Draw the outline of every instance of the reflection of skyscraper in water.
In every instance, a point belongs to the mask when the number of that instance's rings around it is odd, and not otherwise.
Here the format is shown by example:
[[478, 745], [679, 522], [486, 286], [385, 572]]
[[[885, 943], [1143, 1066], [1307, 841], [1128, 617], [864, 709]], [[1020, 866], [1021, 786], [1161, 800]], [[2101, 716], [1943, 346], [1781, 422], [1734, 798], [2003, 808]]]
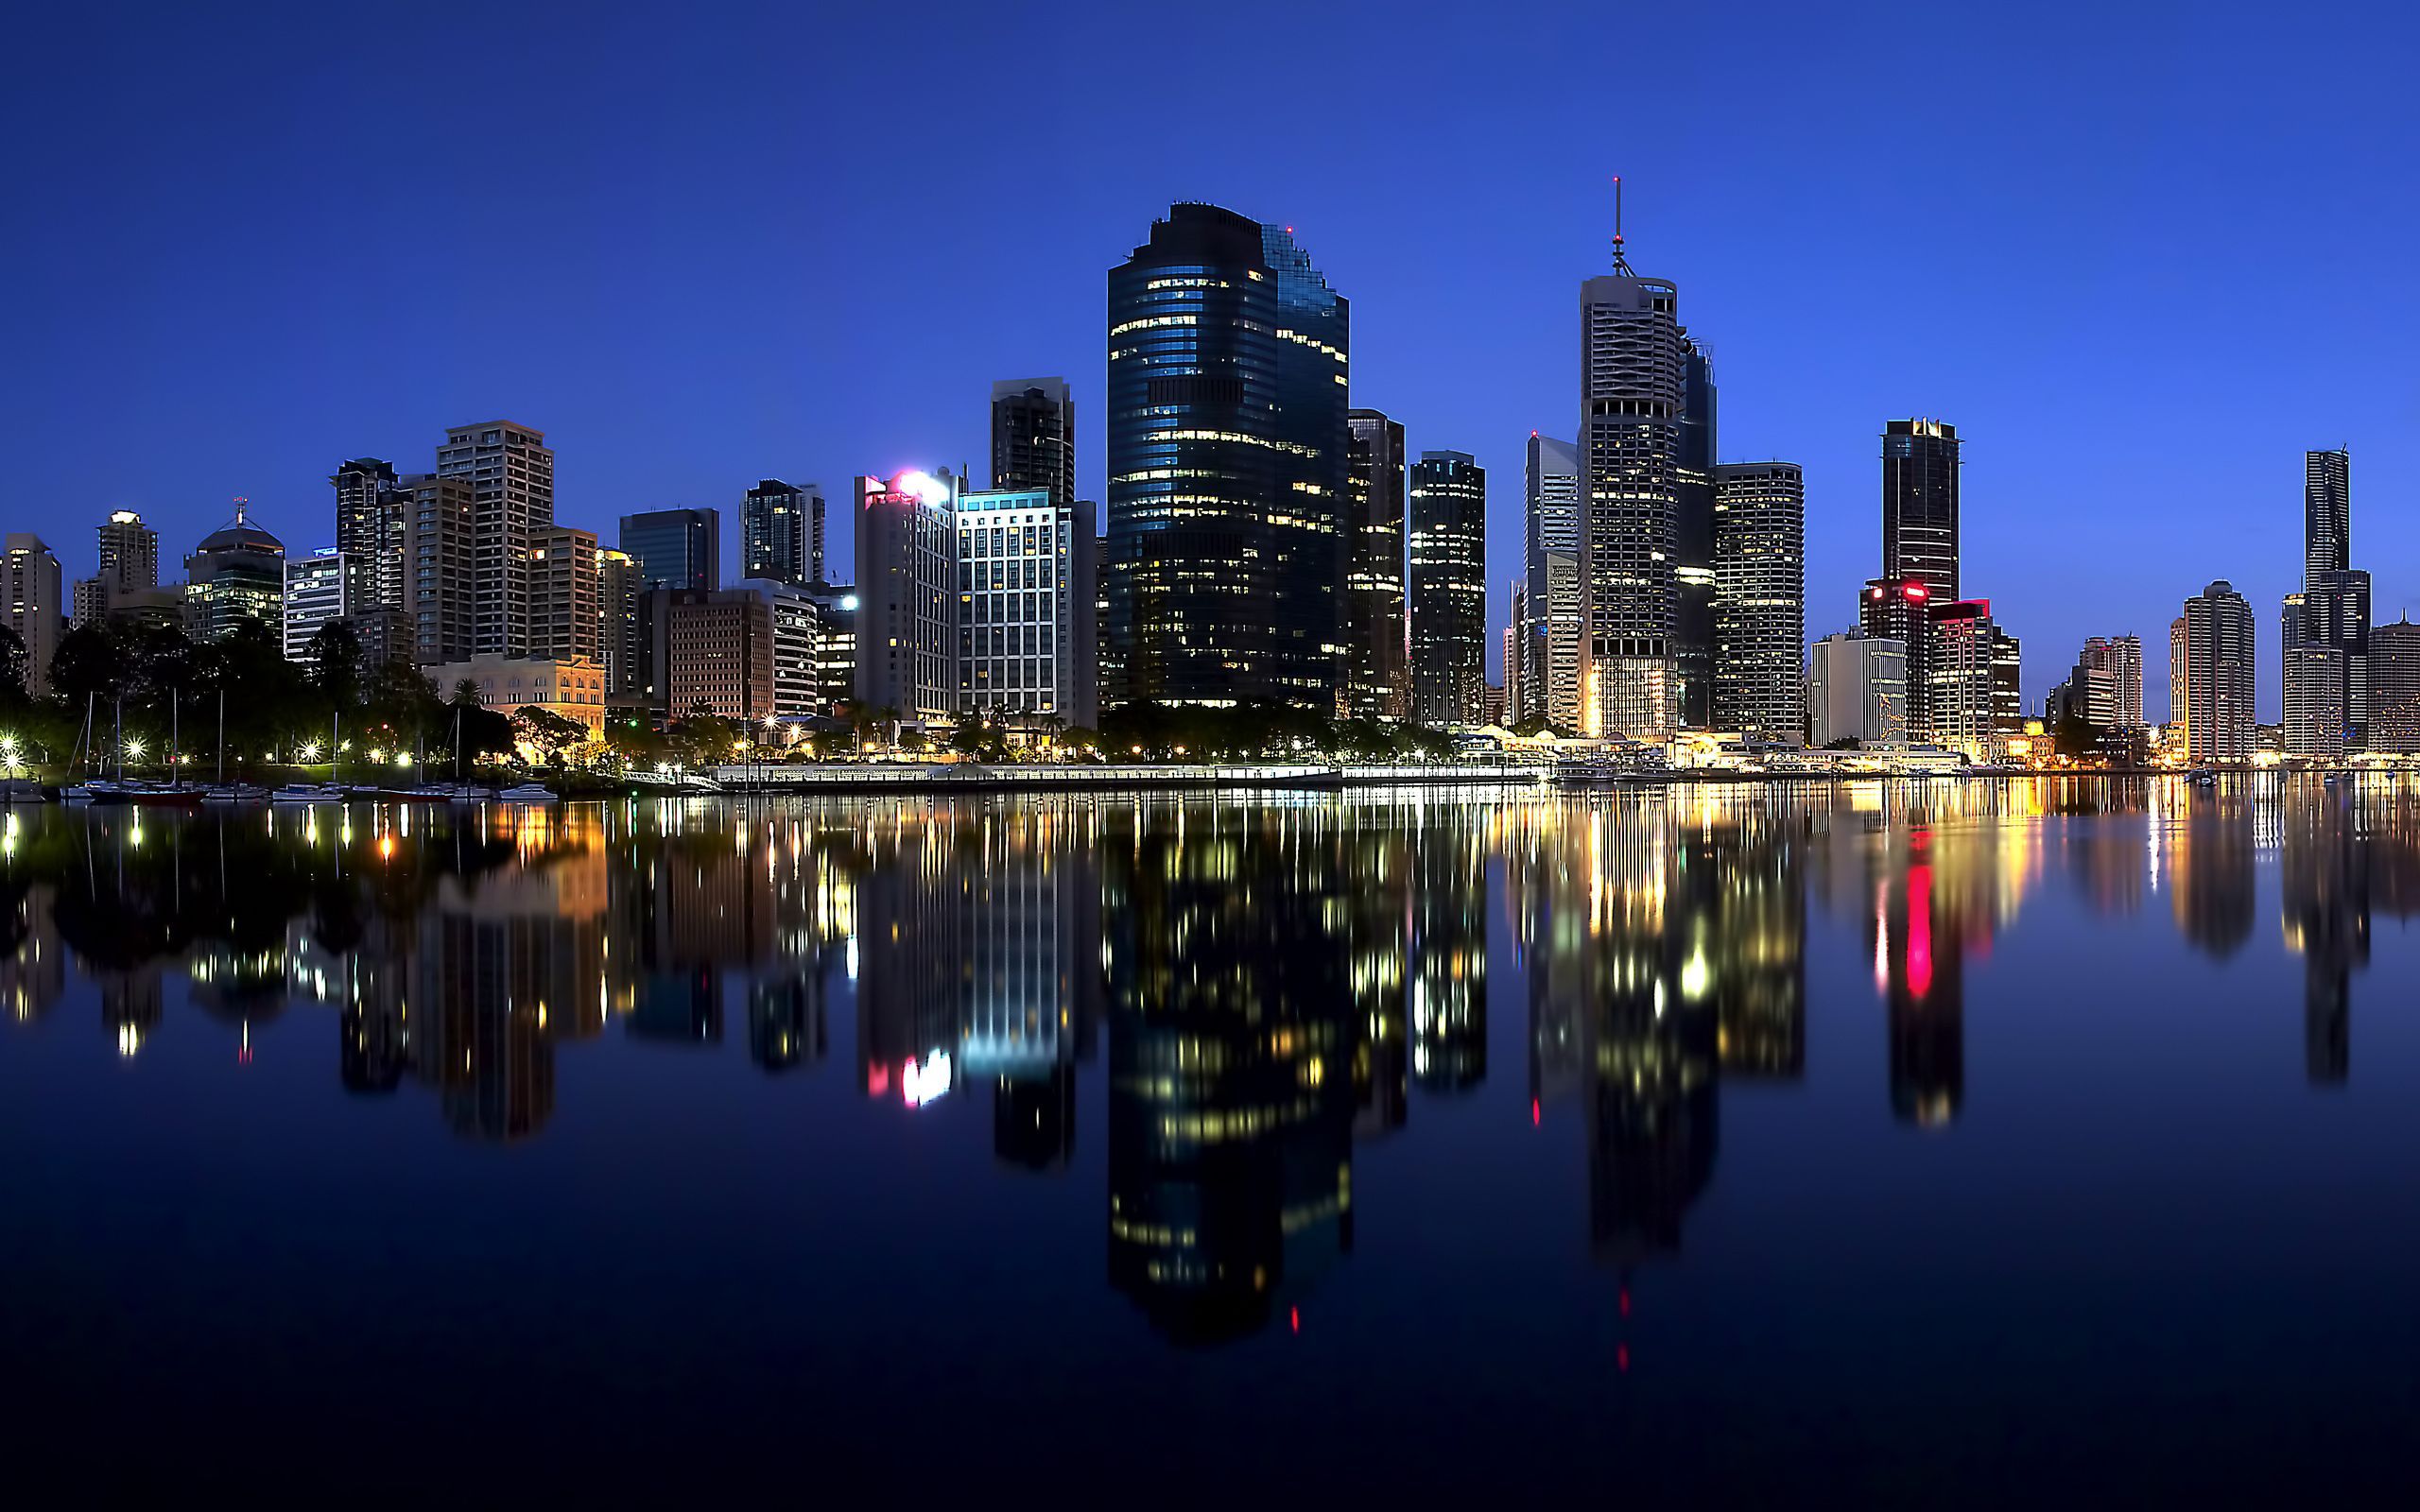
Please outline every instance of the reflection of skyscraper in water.
[[54, 915], [54, 890], [47, 885], [35, 883], [0, 899], [0, 1006], [9, 1021], [26, 1023], [41, 1016], [63, 992], [66, 956], [60, 940]]
[[1713, 1004], [1721, 1074], [1727, 1079], [1798, 1080], [1804, 1073], [1806, 998], [1806, 886], [1796, 831], [1771, 808], [1743, 806], [1724, 823], [1701, 823], [1681, 841], [1678, 876], [1673, 891], [1676, 923], [1686, 934], [1677, 980], [1684, 1002], [1703, 997]]
[[2247, 794], [2219, 792], [2193, 798], [2183, 822], [2171, 824], [2167, 832], [2171, 907], [2176, 926], [2189, 943], [2217, 959], [2228, 958], [2249, 939], [2255, 924], [2255, 841], [2253, 806]]
[[762, 848], [773, 843], [746, 817], [729, 829], [683, 829], [686, 820], [675, 815], [666, 819], [671, 833], [633, 837], [636, 855], [611, 874], [614, 943], [637, 959], [616, 964], [629, 971], [630, 1033], [636, 1038], [667, 1044], [718, 1044], [723, 1034], [725, 971], [770, 959], [775, 934], [773, 869], [778, 861]]
[[955, 935], [959, 943], [956, 1052], [960, 1075], [993, 1081], [994, 1152], [1005, 1164], [1027, 1170], [1062, 1169], [1072, 1155], [1076, 1134], [1074, 1065], [1088, 1050], [1101, 1012], [1100, 881], [1090, 836], [1076, 830], [1090, 823], [1090, 810], [1052, 807], [994, 816], [974, 833], [977, 853], [960, 852], [954, 869]]
[[1337, 838], [1321, 847], [1305, 833], [1335, 821], [1307, 810], [1144, 810], [1132, 819], [1140, 833], [1103, 844], [1105, 943], [1112, 1020], [1109, 1103], [1109, 1276], [1169, 1336], [1204, 1343], [1249, 1334], [1305, 1291], [1350, 1243], [1354, 1038], [1343, 921], [1350, 915], [1348, 849]]
[[1457, 1092], [1474, 1090], [1485, 1079], [1487, 1060], [1486, 837], [1462, 810], [1449, 808], [1423, 814], [1414, 851], [1417, 875], [1412, 879], [1409, 1015], [1411, 1070], [1416, 1082], [1427, 1091]]
[[2349, 1074], [2350, 977], [2355, 970], [2368, 965], [2370, 940], [2369, 843], [2360, 833], [2355, 813], [2331, 795], [2298, 799], [2290, 792], [2282, 802], [2281, 924], [2287, 947], [2304, 957], [2306, 1072], [2313, 1084], [2342, 1084]]
[[1389, 825], [1350, 830], [1340, 841], [1355, 884], [1347, 893], [1347, 978], [1357, 1039], [1353, 1060], [1356, 1110], [1353, 1133], [1357, 1143], [1381, 1139], [1407, 1124], [1410, 1045], [1409, 937], [1411, 864], [1402, 834]]
[[[1956, 1116], [1963, 1096], [1962, 1024], [1965, 949], [1951, 890], [1942, 885], [1932, 848], [1936, 832], [1919, 828], [1905, 834], [1904, 852], [1878, 881], [1874, 939], [1877, 974], [1885, 990], [1888, 1018], [1890, 1094], [1894, 1116], [1925, 1125], [1945, 1124]], [[1898, 851], [1901, 838], [1894, 833], [1882, 843]]]
[[824, 974], [830, 963], [820, 956], [796, 968], [755, 979], [749, 988], [749, 1046], [752, 1062], [769, 1074], [820, 1065], [829, 1049]]

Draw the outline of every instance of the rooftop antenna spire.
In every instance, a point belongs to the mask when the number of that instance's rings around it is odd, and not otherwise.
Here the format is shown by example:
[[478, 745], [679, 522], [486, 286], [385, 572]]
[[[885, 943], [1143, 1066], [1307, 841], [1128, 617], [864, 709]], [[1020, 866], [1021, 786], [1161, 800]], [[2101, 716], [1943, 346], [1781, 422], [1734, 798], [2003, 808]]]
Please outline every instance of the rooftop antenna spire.
[[1635, 276], [1626, 259], [1624, 251], [1624, 236], [1622, 231], [1622, 210], [1621, 179], [1619, 175], [1614, 175], [1613, 180], [1615, 198], [1615, 228], [1613, 237], [1613, 266], [1616, 273], [1625, 276]]
[[246, 516], [249, 500], [247, 496], [234, 496], [232, 501], [235, 507], [234, 521], [239, 524], [246, 523]]

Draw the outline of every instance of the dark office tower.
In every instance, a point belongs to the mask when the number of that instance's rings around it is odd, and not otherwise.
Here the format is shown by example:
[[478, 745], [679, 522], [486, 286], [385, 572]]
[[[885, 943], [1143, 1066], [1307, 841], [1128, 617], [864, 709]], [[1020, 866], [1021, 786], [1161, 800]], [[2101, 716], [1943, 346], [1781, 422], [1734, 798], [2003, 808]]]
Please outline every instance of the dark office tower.
[[824, 578], [825, 501], [817, 485], [795, 486], [777, 479], [764, 479], [747, 492], [743, 502], [743, 577], [803, 585]]
[[407, 608], [404, 549], [409, 521], [411, 498], [391, 464], [380, 459], [363, 458], [344, 462], [329, 480], [335, 492], [335, 543], [344, 561], [343, 603], [351, 613], [375, 607]]
[[1374, 410], [1349, 411], [1347, 526], [1351, 534], [1346, 605], [1347, 657], [1345, 712], [1350, 717], [1400, 719], [1409, 713], [1405, 561], [1407, 527], [1405, 429]]
[[1332, 291], [1287, 230], [1205, 204], [1179, 203], [1108, 280], [1108, 507], [1111, 644], [1104, 703], [1141, 700], [1200, 705], [1265, 698], [1332, 713], [1339, 683], [1346, 553], [1348, 301]]
[[1795, 741], [1805, 730], [1805, 568], [1803, 473], [1795, 463], [1725, 464], [1715, 469], [1714, 610], [1716, 635], [1714, 728]]
[[1719, 723], [1716, 709], [1720, 678], [1717, 615], [1718, 501], [1716, 456], [1716, 392], [1706, 353], [1691, 342], [1685, 345], [1684, 401], [1676, 472], [1675, 663], [1679, 679], [1680, 722], [1685, 728], [1705, 729]]
[[1484, 554], [1485, 474], [1468, 453], [1425, 451], [1411, 470], [1409, 570], [1414, 718], [1427, 726], [1478, 725], [1484, 722], [1486, 627]]
[[1587, 602], [1582, 733], [1660, 741], [1671, 735], [1680, 715], [1678, 649], [1679, 457], [1690, 344], [1677, 318], [1677, 285], [1635, 274], [1625, 259], [1616, 229], [1613, 273], [1585, 280], [1581, 290], [1582, 434], [1582, 572]]
[[1068, 383], [1062, 377], [1049, 377], [994, 382], [991, 401], [992, 490], [1046, 490], [1053, 507], [1066, 507], [1076, 502], [1076, 456], [1075, 410]]
[[2306, 559], [2304, 578], [2306, 589], [2317, 574], [2349, 569], [2349, 454], [2344, 450], [2307, 452], [2306, 496]]
[[1523, 662], [1519, 681], [1524, 700], [1518, 717], [1543, 717], [1557, 729], [1577, 732], [1582, 723], [1581, 668], [1584, 650], [1582, 585], [1580, 574], [1581, 461], [1577, 445], [1544, 438], [1533, 432], [1529, 441], [1525, 473], [1524, 560], [1526, 622], [1520, 627]]
[[644, 591], [639, 580], [637, 561], [628, 554], [616, 549], [599, 549], [596, 554], [597, 564], [600, 661], [605, 672], [605, 691], [609, 702], [621, 702], [644, 696], [647, 690], [641, 635]]
[[620, 517], [618, 546], [638, 564], [640, 589], [717, 590], [719, 586], [719, 511], [710, 508], [673, 508]]
[[555, 455], [544, 443], [544, 433], [505, 421], [451, 428], [437, 454], [437, 475], [467, 479], [473, 490], [473, 638], [475, 654], [516, 658], [527, 656], [531, 622], [530, 555], [533, 536], [553, 524]]
[[1932, 599], [1943, 602], [1960, 599], [1960, 444], [1953, 425], [1922, 419], [1886, 422], [1882, 457], [1883, 576], [1911, 578], [1924, 584]]
[[98, 579], [108, 594], [150, 591], [158, 587], [158, 535], [132, 510], [116, 510], [98, 528]]
[[2211, 582], [2203, 593], [2186, 601], [2185, 609], [2187, 679], [2189, 759], [2197, 764], [2248, 764], [2253, 757], [2255, 726], [2256, 652], [2254, 618], [2248, 602], [2223, 579]]

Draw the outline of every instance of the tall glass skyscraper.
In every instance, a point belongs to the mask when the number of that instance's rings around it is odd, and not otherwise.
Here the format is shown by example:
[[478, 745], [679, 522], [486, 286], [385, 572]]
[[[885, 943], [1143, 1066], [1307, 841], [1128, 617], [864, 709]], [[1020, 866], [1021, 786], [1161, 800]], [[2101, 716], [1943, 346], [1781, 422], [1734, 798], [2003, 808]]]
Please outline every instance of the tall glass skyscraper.
[[620, 517], [618, 547], [638, 564], [641, 590], [674, 589], [711, 591], [719, 587], [719, 511], [710, 508], [673, 508]]
[[1624, 258], [1616, 233], [1614, 273], [1585, 280], [1581, 290], [1583, 489], [1582, 554], [1587, 612], [1582, 733], [1663, 741], [1679, 724], [1678, 473], [1689, 343], [1677, 318], [1677, 288], [1668, 281], [1636, 276]]
[[742, 519], [743, 533], [742, 577], [802, 584], [823, 580], [826, 504], [818, 485], [794, 486], [779, 479], [763, 479], [744, 496]]
[[1348, 545], [1346, 524], [1349, 309], [1284, 229], [1206, 204], [1178, 203], [1108, 281], [1108, 629], [1104, 703], [1138, 700], [1216, 705], [1265, 698], [1332, 713], [1344, 662], [1341, 613]]
[[1582, 660], [1583, 605], [1580, 567], [1581, 459], [1576, 444], [1532, 434], [1528, 444], [1525, 482], [1525, 623], [1521, 627], [1520, 718], [1544, 718], [1559, 729], [1577, 732], [1582, 723], [1581, 668]]
[[1674, 658], [1678, 678], [1679, 719], [1684, 728], [1704, 729], [1716, 726], [1717, 620], [1718, 499], [1716, 482], [1716, 392], [1707, 353], [1685, 336], [1683, 405], [1675, 478], [1676, 525]]
[[1716, 728], [1793, 742], [1804, 732], [1805, 553], [1803, 472], [1796, 463], [1723, 464], [1713, 469], [1716, 519], [1712, 534], [1714, 554], [1712, 724]]
[[1960, 599], [1960, 443], [1954, 426], [1932, 420], [1888, 421], [1883, 438], [1882, 505], [1884, 547], [1883, 576], [1913, 579], [1923, 583], [1932, 603], [1944, 603]]

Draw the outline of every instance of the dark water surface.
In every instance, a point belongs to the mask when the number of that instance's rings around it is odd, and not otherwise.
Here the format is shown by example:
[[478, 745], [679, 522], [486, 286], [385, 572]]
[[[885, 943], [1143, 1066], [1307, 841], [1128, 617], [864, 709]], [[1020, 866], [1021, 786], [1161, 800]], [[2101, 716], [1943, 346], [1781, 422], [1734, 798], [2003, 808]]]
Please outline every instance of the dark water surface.
[[446, 1497], [466, 1504], [572, 1496], [1098, 1504], [1576, 1493], [1603, 1503], [2407, 1494], [2420, 1360], [2420, 1025], [2411, 919], [2420, 908], [2420, 786], [2251, 786], [2079, 782], [1461, 799], [1454, 795], [639, 803], [492, 811], [9, 812], [0, 867], [0, 1428], [13, 1482]]

